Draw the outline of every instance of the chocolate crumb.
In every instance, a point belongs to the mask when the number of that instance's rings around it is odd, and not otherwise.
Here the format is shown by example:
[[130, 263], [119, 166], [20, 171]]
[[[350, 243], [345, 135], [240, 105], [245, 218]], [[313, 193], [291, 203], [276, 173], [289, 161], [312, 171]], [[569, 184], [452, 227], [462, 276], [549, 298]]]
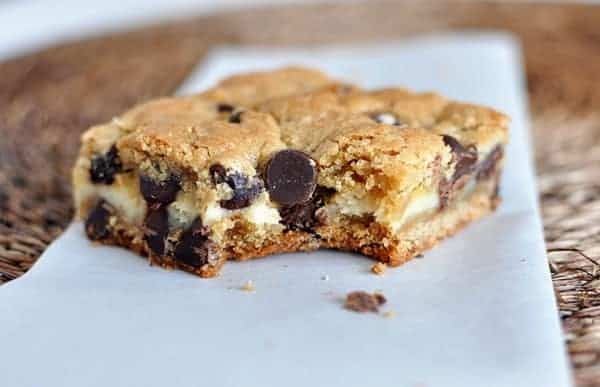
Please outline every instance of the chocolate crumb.
[[376, 292], [373, 294], [376, 299], [380, 305], [384, 304], [387, 300], [384, 295], [380, 292]]
[[383, 294], [379, 293], [375, 293], [371, 294], [364, 291], [355, 291], [348, 294], [345, 301], [344, 306], [347, 309], [357, 312], [361, 313], [368, 312], [372, 312], [376, 313], [379, 311], [379, 307], [387, 301]]

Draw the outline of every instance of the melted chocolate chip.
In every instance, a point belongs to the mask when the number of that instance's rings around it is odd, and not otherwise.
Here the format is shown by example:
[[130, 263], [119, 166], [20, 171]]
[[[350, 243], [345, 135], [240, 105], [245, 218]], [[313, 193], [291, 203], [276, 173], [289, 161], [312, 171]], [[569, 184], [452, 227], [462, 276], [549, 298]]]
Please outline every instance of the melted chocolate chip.
[[166, 207], [159, 206], [156, 208], [150, 207], [147, 212], [144, 224], [145, 228], [145, 233], [144, 238], [150, 250], [155, 254], [161, 256], [164, 254], [165, 248], [165, 240], [169, 232], [168, 213]]
[[440, 209], [445, 209], [450, 201], [450, 200], [452, 193], [452, 182], [446, 179], [447, 178], [442, 178], [439, 184], [439, 193], [440, 205]]
[[452, 178], [453, 182], [465, 175], [469, 174], [473, 172], [477, 161], [477, 151], [473, 145], [466, 147], [461, 144], [457, 139], [449, 135], [442, 135], [444, 143], [452, 149], [452, 153], [455, 164], [455, 171]]
[[157, 203], [158, 204], [167, 205], [173, 202], [181, 188], [181, 182], [179, 177], [172, 174], [165, 180], [161, 181], [157, 181], [145, 175], [140, 175], [140, 190], [144, 198], [148, 203], [153, 204]]
[[264, 174], [266, 185], [270, 195], [271, 199], [282, 205], [291, 206], [307, 202], [311, 197], [315, 190], [317, 178], [317, 172], [316, 163], [306, 154], [300, 151], [287, 149], [278, 152], [273, 156], [266, 166]]
[[233, 196], [229, 199], [220, 201], [220, 207], [231, 210], [248, 207], [262, 191], [264, 187], [262, 180], [258, 178], [254, 178], [252, 179], [236, 171], [228, 171], [225, 167], [220, 164], [215, 164], [210, 167], [209, 172], [214, 185], [225, 183], [230, 187], [233, 192]]
[[237, 124], [241, 123], [242, 119], [242, 114], [245, 112], [241, 111], [240, 111], [233, 113], [229, 118], [228, 123], [235, 123]]
[[439, 184], [440, 209], [446, 208], [456, 192], [461, 190], [467, 182], [468, 176], [475, 171], [478, 156], [476, 149], [473, 145], [466, 147], [461, 144], [457, 139], [449, 135], [442, 135], [444, 143], [451, 148], [453, 161], [455, 164], [455, 171], [450, 179], [443, 178]]
[[217, 111], [220, 113], [232, 112], [234, 110], [234, 106], [225, 103], [221, 103], [217, 105]]
[[175, 249], [175, 259], [180, 262], [195, 267], [200, 267], [208, 262], [211, 249], [211, 243], [207, 236], [208, 233], [206, 227], [204, 227], [200, 218], [197, 218], [187, 230], [182, 235]]
[[478, 165], [476, 178], [479, 180], [485, 179], [490, 177], [496, 169], [499, 160], [502, 158], [503, 152], [502, 146], [499, 145], [494, 148], [482, 162]]
[[280, 216], [281, 218], [280, 223], [286, 226], [287, 229], [294, 230], [300, 230], [310, 232], [315, 226], [323, 224], [326, 220], [324, 215], [321, 210], [325, 204], [325, 200], [331, 196], [336, 190], [320, 186], [315, 189], [314, 194], [308, 202], [303, 203], [290, 206], [282, 206], [279, 210]]
[[383, 124], [390, 125], [398, 126], [402, 124], [402, 123], [394, 114], [390, 113], [375, 113], [370, 116], [375, 122]]
[[106, 154], [96, 156], [91, 159], [90, 176], [92, 182], [97, 183], [112, 184], [114, 181], [114, 175], [122, 170], [122, 164], [118, 155], [118, 151], [115, 145], [113, 145]]
[[89, 239], [94, 240], [101, 240], [107, 238], [109, 235], [109, 222], [112, 211], [107, 202], [103, 200], [99, 200], [93, 209], [89, 213], [85, 223], [85, 231]]

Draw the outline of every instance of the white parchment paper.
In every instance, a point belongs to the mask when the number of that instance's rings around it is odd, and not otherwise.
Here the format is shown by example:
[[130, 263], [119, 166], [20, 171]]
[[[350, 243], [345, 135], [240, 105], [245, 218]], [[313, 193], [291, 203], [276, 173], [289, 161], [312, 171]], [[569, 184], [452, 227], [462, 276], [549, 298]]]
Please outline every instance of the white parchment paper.
[[[370, 87], [401, 85], [418, 90], [437, 90], [450, 97], [492, 106], [512, 115], [511, 136], [501, 194], [505, 200], [497, 213], [476, 223], [419, 258], [380, 277], [369, 272], [372, 261], [358, 255], [329, 251], [282, 255], [248, 262], [227, 264], [219, 278], [204, 280], [182, 272], [171, 272], [149, 266], [146, 261], [121, 248], [93, 247], [83, 236], [81, 224], [74, 224], [48, 249], [27, 275], [0, 287], [0, 386], [276, 386], [297, 387], [320, 386], [567, 386], [571, 384], [545, 254], [541, 225], [537, 206], [529, 140], [526, 101], [519, 47], [511, 38], [500, 34], [452, 34], [391, 43], [309, 49], [224, 49], [215, 51], [183, 87], [181, 93], [196, 91], [231, 73], [290, 64], [313, 65], [341, 78]], [[361, 315], [344, 310], [341, 305], [346, 292], [360, 289], [383, 292], [389, 300], [384, 309], [396, 313], [392, 319], [373, 314]], [[256, 290], [249, 293], [240, 289], [247, 280], [253, 280]]]

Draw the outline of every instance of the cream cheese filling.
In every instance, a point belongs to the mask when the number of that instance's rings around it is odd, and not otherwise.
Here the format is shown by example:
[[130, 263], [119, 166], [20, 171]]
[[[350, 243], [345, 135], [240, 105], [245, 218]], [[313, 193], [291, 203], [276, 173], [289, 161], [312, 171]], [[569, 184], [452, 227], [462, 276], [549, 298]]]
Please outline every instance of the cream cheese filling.
[[[374, 214], [375, 220], [379, 223], [387, 226], [393, 233], [397, 232], [403, 227], [418, 217], [431, 214], [439, 210], [441, 202], [438, 188], [417, 188], [410, 196], [403, 206], [394, 208], [384, 205], [386, 201], [382, 199], [378, 204], [374, 199], [364, 198], [360, 199], [356, 198], [351, 199], [347, 196], [341, 198], [336, 195], [332, 198], [332, 202], [328, 205], [328, 210], [335, 214], [361, 216], [363, 215]], [[466, 197], [474, 191], [477, 185], [475, 179], [472, 177], [461, 191], [460, 198]]]
[[237, 210], [228, 210], [221, 207], [218, 199], [213, 199], [206, 204], [202, 215], [203, 223], [208, 226], [222, 221], [238, 214], [243, 218], [249, 222], [256, 225], [272, 225], [279, 224], [280, 219], [279, 211], [275, 207], [271, 205], [268, 193], [264, 192], [258, 196], [250, 206]]
[[423, 214], [432, 212], [438, 209], [440, 205], [439, 192], [437, 188], [419, 188], [413, 192], [405, 202], [394, 206], [389, 204], [393, 201], [382, 199], [378, 200], [368, 195], [361, 197], [357, 197], [356, 193], [342, 192], [335, 194], [328, 205], [328, 211], [334, 214], [349, 216], [360, 216], [373, 214], [377, 222], [387, 226], [394, 232], [398, 231], [401, 227], [413, 219]]
[[[168, 205], [169, 221], [170, 225], [175, 228], [187, 228], [199, 215], [205, 225], [209, 226], [227, 220], [236, 215], [255, 225], [278, 225], [281, 218], [277, 209], [271, 205], [267, 192], [261, 193], [251, 205], [245, 208], [237, 210], [228, 210], [221, 207], [218, 199], [214, 197], [203, 205], [198, 205], [195, 197], [192, 193], [180, 192], [173, 203]], [[77, 200], [79, 204], [88, 200], [100, 197], [116, 208], [124, 219], [131, 224], [142, 224], [147, 210], [147, 204], [139, 192], [139, 188], [130, 181], [125, 181], [121, 175], [112, 185], [106, 185], [86, 183], [79, 187], [77, 191]]]
[[86, 202], [97, 198], [101, 198], [117, 209], [127, 221], [133, 224], [141, 224], [145, 216], [147, 205], [143, 198], [139, 193], [139, 189], [136, 184], [133, 184], [130, 176], [124, 175], [120, 175], [115, 178], [115, 182], [111, 185], [94, 184], [89, 182], [79, 185], [76, 190], [76, 200], [79, 206]]
[[[397, 232], [404, 226], [418, 217], [431, 214], [439, 210], [441, 203], [438, 189], [431, 187], [429, 188], [418, 188], [413, 192], [405, 203], [403, 207], [392, 208], [383, 204], [387, 201], [383, 200], [378, 202], [368, 197], [362, 198], [350, 197], [350, 195], [342, 195], [338, 194], [333, 197], [328, 209], [336, 213], [343, 215], [351, 215], [360, 216], [374, 213], [376, 222], [388, 226], [393, 233]], [[475, 177], [471, 177], [460, 192], [459, 199], [463, 199], [475, 191], [477, 184]]]
[[185, 229], [193, 222], [198, 215], [198, 211], [195, 202], [194, 195], [190, 194], [191, 193], [180, 192], [173, 203], [169, 204], [167, 208], [169, 216], [169, 223], [172, 228], [180, 228]]
[[377, 217], [381, 223], [388, 224], [392, 231], [396, 232], [402, 228], [407, 223], [417, 217], [426, 214], [436, 211], [440, 206], [440, 201], [438, 189], [417, 189], [411, 196], [403, 210], [395, 213], [389, 216], [381, 217]]

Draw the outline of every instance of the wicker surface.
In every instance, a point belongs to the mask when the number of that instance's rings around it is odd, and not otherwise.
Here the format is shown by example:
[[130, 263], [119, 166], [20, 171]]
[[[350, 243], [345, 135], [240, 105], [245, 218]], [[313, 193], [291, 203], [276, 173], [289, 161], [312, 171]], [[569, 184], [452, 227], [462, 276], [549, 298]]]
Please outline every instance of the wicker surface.
[[72, 212], [68, 172], [77, 150], [78, 134], [91, 123], [105, 120], [133, 103], [173, 91], [209, 46], [220, 43], [258, 44], [282, 44], [355, 41], [377, 38], [391, 38], [451, 28], [483, 28], [508, 29], [519, 35], [523, 42], [529, 83], [541, 201], [550, 263], [569, 350], [578, 386], [600, 386], [600, 270], [596, 261], [600, 259], [600, 83], [600, 7], [588, 6], [418, 2], [402, 2], [343, 5], [320, 5], [275, 8], [223, 14], [60, 46], [0, 64], [0, 227], [0, 283], [13, 279], [24, 273], [68, 223]]

